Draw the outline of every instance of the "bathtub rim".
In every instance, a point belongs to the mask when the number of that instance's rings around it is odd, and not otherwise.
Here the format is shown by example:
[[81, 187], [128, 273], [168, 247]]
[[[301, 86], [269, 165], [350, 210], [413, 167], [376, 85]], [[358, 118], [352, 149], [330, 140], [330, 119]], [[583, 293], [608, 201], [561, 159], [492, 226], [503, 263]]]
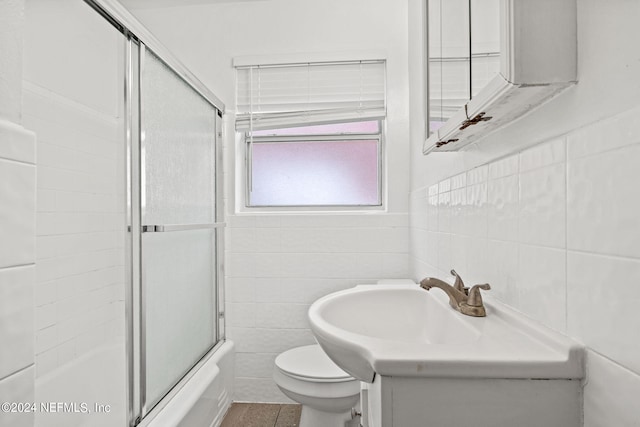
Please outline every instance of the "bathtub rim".
[[163, 409], [179, 394], [188, 383], [190, 379], [194, 377], [203, 367], [209, 363], [217, 364], [218, 361], [214, 360], [216, 356], [220, 357], [222, 352], [229, 351], [233, 351], [235, 345], [233, 341], [225, 338], [221, 340], [204, 355], [182, 378], [146, 415], [135, 427], [147, 427], [152, 426], [155, 419], [161, 414]]

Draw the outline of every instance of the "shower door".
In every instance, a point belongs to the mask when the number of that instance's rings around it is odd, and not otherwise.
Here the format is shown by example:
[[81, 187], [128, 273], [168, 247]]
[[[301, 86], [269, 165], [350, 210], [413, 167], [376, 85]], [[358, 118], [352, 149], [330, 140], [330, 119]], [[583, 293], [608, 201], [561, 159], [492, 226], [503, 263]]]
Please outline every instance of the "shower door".
[[138, 209], [132, 204], [133, 216], [137, 218], [137, 258], [132, 269], [139, 270], [139, 287], [135, 292], [133, 311], [139, 308], [134, 327], [134, 340], [139, 353], [133, 362], [135, 374], [133, 419], [141, 419], [163, 399], [219, 341], [217, 288], [218, 242], [222, 231], [216, 210], [216, 140], [219, 117], [217, 109], [213, 106], [143, 44], [135, 44], [133, 50], [138, 58], [138, 113], [139, 135], [132, 159], [139, 166], [132, 188], [137, 187], [135, 181], [139, 179]]

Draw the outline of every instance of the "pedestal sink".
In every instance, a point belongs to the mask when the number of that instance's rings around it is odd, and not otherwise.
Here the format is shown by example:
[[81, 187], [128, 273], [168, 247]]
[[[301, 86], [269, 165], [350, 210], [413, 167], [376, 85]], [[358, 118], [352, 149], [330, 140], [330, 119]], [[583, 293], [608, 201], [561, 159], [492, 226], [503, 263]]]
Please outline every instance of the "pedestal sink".
[[502, 304], [487, 302], [487, 318], [476, 318], [463, 315], [450, 307], [444, 294], [436, 290], [428, 292], [415, 285], [362, 285], [351, 289], [330, 294], [316, 301], [309, 309], [311, 328], [318, 342], [332, 360], [348, 373], [364, 382], [373, 382], [374, 372], [382, 375], [495, 378], [581, 378], [583, 374], [581, 345], [520, 315]]
[[569, 338], [547, 328], [489, 297], [485, 299], [487, 317], [468, 317], [449, 307], [447, 295], [436, 290], [427, 292], [416, 285], [363, 285], [322, 297], [309, 308], [309, 317], [312, 330], [318, 342], [332, 360], [344, 370], [361, 381], [362, 425], [366, 427], [400, 426], [404, 427], [443, 426], [508, 427], [581, 427], [582, 417], [581, 380], [584, 376], [583, 346]]

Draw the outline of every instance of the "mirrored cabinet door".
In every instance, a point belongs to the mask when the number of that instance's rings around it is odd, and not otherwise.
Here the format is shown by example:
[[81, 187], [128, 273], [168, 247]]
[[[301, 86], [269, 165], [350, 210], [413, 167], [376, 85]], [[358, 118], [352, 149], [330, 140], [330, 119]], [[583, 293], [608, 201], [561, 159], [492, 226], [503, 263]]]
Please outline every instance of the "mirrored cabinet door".
[[500, 0], [470, 0], [471, 61], [471, 100], [500, 72]]
[[469, 100], [471, 87], [470, 76], [470, 37], [469, 0], [428, 0], [429, 74], [429, 133], [435, 131]]
[[500, 71], [500, 0], [428, 0], [429, 106], [429, 133], [436, 131], [482, 89]]
[[434, 151], [460, 151], [470, 144], [478, 143], [492, 132], [512, 122], [576, 83], [577, 79], [577, 8], [575, 0], [426, 0], [427, 19], [423, 21], [426, 26], [426, 52], [428, 131], [422, 152], [426, 155]]

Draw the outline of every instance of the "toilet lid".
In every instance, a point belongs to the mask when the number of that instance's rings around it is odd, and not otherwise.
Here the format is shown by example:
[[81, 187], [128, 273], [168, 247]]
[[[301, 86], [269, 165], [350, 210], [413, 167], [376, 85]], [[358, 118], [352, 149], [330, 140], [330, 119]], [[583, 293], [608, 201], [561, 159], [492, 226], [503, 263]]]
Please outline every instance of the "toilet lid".
[[299, 377], [327, 381], [339, 381], [352, 380], [353, 378], [334, 363], [324, 352], [318, 344], [295, 348], [287, 351], [278, 356], [275, 361], [276, 366], [282, 371], [291, 375]]

